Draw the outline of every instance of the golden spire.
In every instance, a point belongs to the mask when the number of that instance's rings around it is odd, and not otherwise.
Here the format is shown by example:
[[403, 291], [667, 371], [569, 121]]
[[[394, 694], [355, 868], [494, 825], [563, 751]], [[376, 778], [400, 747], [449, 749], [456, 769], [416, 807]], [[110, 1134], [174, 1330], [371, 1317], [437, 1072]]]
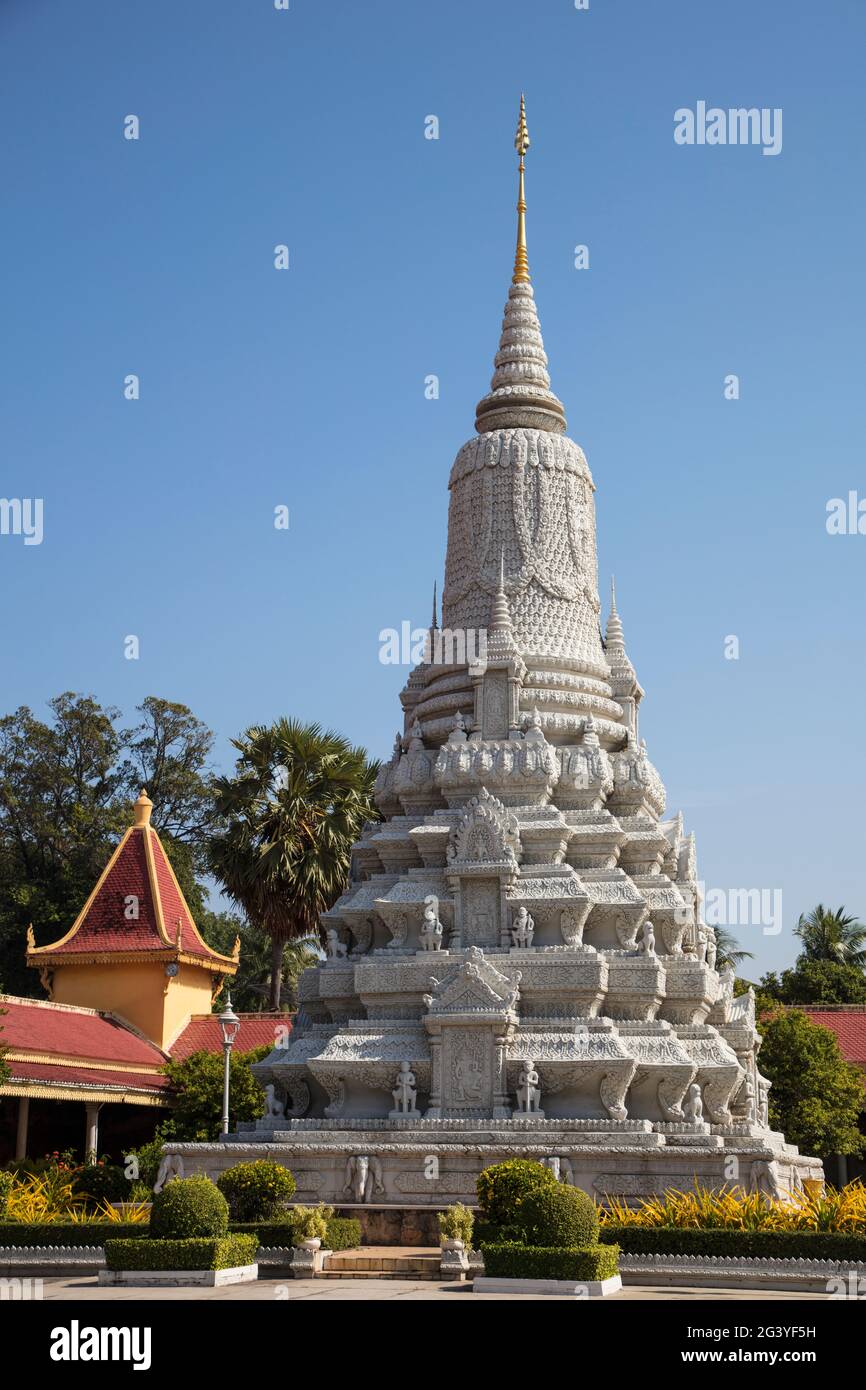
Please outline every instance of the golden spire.
[[525, 216], [526, 209], [524, 179], [524, 156], [530, 144], [526, 122], [524, 97], [521, 93], [518, 125], [515, 137], [515, 148], [519, 156], [519, 196], [517, 205], [518, 221], [517, 243], [512, 284], [529, 283], [530, 277], [526, 241]]

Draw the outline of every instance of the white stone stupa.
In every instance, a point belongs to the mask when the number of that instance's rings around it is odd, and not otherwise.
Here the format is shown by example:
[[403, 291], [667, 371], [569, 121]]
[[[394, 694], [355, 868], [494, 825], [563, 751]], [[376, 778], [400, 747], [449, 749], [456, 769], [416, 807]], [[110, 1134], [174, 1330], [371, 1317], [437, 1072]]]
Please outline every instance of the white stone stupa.
[[[525, 250], [524, 157], [529, 143], [521, 100], [517, 252], [491, 388], [477, 406], [476, 433], [460, 450], [452, 469], [442, 627], [434, 610], [427, 660], [413, 671], [402, 694], [404, 729], [376, 785], [382, 821], [369, 824], [355, 848], [348, 889], [323, 919], [329, 958], [300, 979], [300, 1011], [289, 1040], [254, 1068], [269, 1097], [267, 1117], [212, 1145], [168, 1145], [189, 1171], [217, 1172], [241, 1160], [270, 1157], [292, 1168], [301, 1202], [413, 1205], [472, 1200], [479, 1170], [508, 1156], [536, 1157], [594, 1196], [634, 1200], [663, 1190], [730, 1183], [780, 1196], [823, 1170], [767, 1126], [768, 1081], [760, 1073], [753, 992], [735, 997], [733, 969], [717, 970], [715, 932], [702, 922], [694, 841], [679, 815], [664, 820], [665, 789], [639, 735], [642, 694], [613, 597], [604, 638], [600, 629], [593, 483], [585, 455], [567, 435], [564, 408], [552, 391]], [[468, 633], [487, 634], [479, 652]]]

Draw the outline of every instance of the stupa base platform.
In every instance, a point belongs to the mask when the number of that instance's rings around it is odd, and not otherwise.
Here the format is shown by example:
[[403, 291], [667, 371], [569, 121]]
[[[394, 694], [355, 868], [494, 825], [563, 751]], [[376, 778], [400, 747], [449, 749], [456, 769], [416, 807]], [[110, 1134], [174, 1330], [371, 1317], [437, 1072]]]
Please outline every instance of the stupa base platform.
[[[800, 1153], [780, 1135], [743, 1122], [725, 1130], [718, 1126], [654, 1124], [647, 1120], [608, 1121], [522, 1118], [505, 1121], [449, 1120], [375, 1123], [358, 1119], [339, 1122], [298, 1121], [269, 1135], [232, 1135], [216, 1144], [167, 1144], [165, 1153], [177, 1156], [185, 1176], [202, 1173], [214, 1178], [234, 1164], [263, 1158], [289, 1167], [296, 1181], [295, 1201], [306, 1204], [326, 1203], [355, 1216], [359, 1209], [438, 1210], [456, 1201], [474, 1205], [477, 1176], [485, 1167], [512, 1157], [535, 1159], [552, 1168], [560, 1180], [581, 1188], [601, 1202], [610, 1197], [634, 1204], [665, 1191], [738, 1186], [782, 1199], [800, 1188], [804, 1179], [822, 1179], [821, 1162]], [[376, 1227], [366, 1238], [412, 1244], [429, 1229], [412, 1216], [418, 1235], [407, 1241], [407, 1232]]]

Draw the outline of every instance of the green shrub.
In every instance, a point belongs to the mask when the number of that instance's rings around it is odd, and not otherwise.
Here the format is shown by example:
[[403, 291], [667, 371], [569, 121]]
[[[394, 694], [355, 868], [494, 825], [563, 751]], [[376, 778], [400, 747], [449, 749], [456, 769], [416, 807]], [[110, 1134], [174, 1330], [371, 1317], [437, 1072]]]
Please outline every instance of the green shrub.
[[0, 1222], [0, 1246], [28, 1246], [101, 1247], [107, 1238], [142, 1238], [147, 1236], [148, 1224], [101, 1221], [66, 1223], [61, 1222], [51, 1223]]
[[480, 1249], [483, 1244], [500, 1244], [521, 1241], [521, 1231], [516, 1225], [501, 1225], [475, 1217], [473, 1238], [475, 1248]]
[[225, 1236], [228, 1230], [229, 1210], [226, 1198], [208, 1178], [198, 1176], [170, 1181], [160, 1193], [154, 1196], [150, 1222], [150, 1236], [155, 1239], [219, 1238]]
[[513, 1242], [505, 1244], [483, 1246], [483, 1252], [486, 1276], [502, 1278], [543, 1279], [589, 1282], [601, 1281], [614, 1276], [618, 1271], [619, 1247], [611, 1244], [591, 1245], [582, 1249], [572, 1248], [526, 1246]]
[[[285, 1218], [274, 1222], [231, 1223], [230, 1232], [255, 1233], [262, 1247], [291, 1247], [298, 1243], [294, 1214], [299, 1208], [290, 1208]], [[361, 1224], [356, 1218], [332, 1217], [326, 1220], [326, 1230], [323, 1242], [324, 1247], [332, 1251], [358, 1248], [361, 1244]]]
[[75, 1173], [72, 1184], [75, 1195], [85, 1197], [89, 1206], [97, 1206], [101, 1203], [129, 1200], [130, 1185], [123, 1168], [116, 1164], [86, 1164]]
[[0, 1220], [5, 1218], [9, 1197], [15, 1182], [15, 1177], [11, 1172], [0, 1171]]
[[232, 1268], [253, 1263], [258, 1246], [257, 1237], [250, 1235], [230, 1235], [219, 1238], [155, 1239], [128, 1239], [108, 1240], [105, 1247], [106, 1265], [111, 1270], [212, 1270]]
[[599, 1217], [594, 1201], [582, 1190], [557, 1183], [554, 1187], [539, 1189], [529, 1194], [520, 1205], [514, 1223], [520, 1231], [520, 1239], [526, 1246], [569, 1248], [593, 1246], [599, 1242]]
[[805, 1231], [748, 1231], [720, 1228], [707, 1229], [674, 1227], [645, 1228], [607, 1224], [600, 1231], [601, 1243], [617, 1243], [624, 1253], [636, 1254], [733, 1256], [748, 1258], [818, 1259], [857, 1262], [866, 1260], [866, 1236], [849, 1233]]
[[449, 1206], [444, 1212], [439, 1212], [437, 1217], [441, 1239], [460, 1240], [467, 1247], [471, 1246], [474, 1223], [474, 1217], [472, 1211], [461, 1202]]
[[534, 1161], [519, 1159], [511, 1159], [484, 1169], [477, 1178], [476, 1188], [483, 1219], [504, 1226], [513, 1224], [519, 1207], [529, 1194], [543, 1188], [549, 1188], [557, 1185], [556, 1179], [550, 1169]]
[[271, 1221], [275, 1220], [294, 1194], [296, 1185], [291, 1172], [282, 1165], [264, 1160], [237, 1164], [219, 1176], [216, 1185], [228, 1201], [231, 1220], [240, 1222]]
[[294, 1209], [292, 1227], [295, 1243], [300, 1244], [303, 1240], [318, 1239], [324, 1241], [327, 1233], [327, 1221], [333, 1214], [333, 1209], [320, 1204], [316, 1206], [299, 1206]]
[[332, 1217], [327, 1223], [325, 1246], [332, 1251], [357, 1248], [361, 1246], [362, 1236], [360, 1221], [354, 1218], [346, 1218]]

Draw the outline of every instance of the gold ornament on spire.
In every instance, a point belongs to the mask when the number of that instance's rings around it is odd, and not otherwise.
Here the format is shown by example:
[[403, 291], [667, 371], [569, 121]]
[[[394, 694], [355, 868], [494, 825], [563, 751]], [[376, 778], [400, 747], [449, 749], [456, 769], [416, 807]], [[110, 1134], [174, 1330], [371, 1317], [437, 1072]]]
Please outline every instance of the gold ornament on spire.
[[515, 148], [519, 156], [519, 194], [517, 206], [518, 222], [517, 243], [512, 284], [530, 283], [530, 276], [526, 242], [525, 214], [526, 210], [524, 178], [524, 156], [530, 144], [525, 115], [525, 103], [523, 94], [521, 94], [518, 126], [515, 137]]

